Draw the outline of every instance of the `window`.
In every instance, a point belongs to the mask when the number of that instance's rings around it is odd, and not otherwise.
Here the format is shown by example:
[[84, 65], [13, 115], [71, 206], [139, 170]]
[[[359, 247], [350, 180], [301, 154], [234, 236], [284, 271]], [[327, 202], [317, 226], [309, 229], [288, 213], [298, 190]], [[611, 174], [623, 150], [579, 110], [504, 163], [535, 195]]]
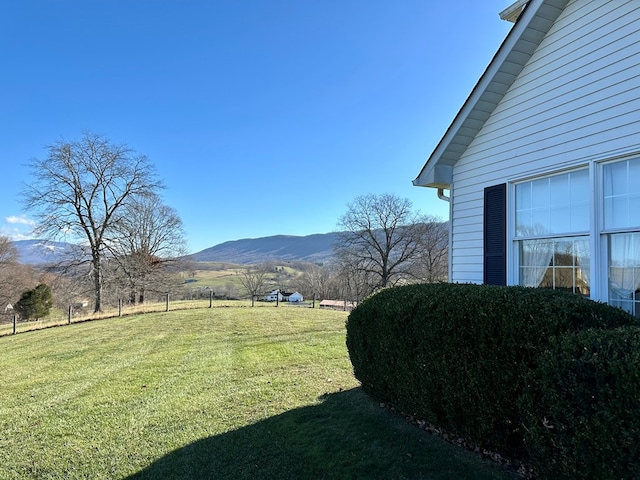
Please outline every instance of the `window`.
[[[608, 302], [640, 317], [640, 158], [630, 158], [621, 160], [593, 164], [594, 175], [590, 177], [588, 169], [580, 169], [515, 184], [515, 220], [513, 253], [517, 268], [510, 273], [516, 276], [513, 280], [524, 286], [560, 289]], [[593, 264], [597, 271], [590, 271], [592, 252], [603, 252]], [[591, 193], [596, 191], [595, 204], [590, 208]]]
[[588, 237], [574, 237], [572, 238], [560, 238], [533, 240], [524, 240], [519, 242], [520, 273], [519, 278], [520, 285], [536, 287], [558, 289], [588, 297], [590, 293], [590, 264], [589, 241]]
[[516, 236], [523, 237], [562, 234], [572, 232], [589, 232], [589, 180], [588, 169], [574, 172], [544, 178], [516, 185]]
[[516, 215], [515, 222], [517, 250], [519, 270], [519, 284], [525, 286], [559, 289], [586, 296], [590, 296], [589, 199], [589, 170], [583, 169], [516, 184], [515, 189]]
[[612, 229], [640, 227], [640, 159], [636, 159], [608, 164], [604, 165], [604, 217], [605, 229]]
[[637, 316], [640, 316], [640, 233], [624, 233], [609, 235], [608, 281], [609, 289], [609, 303], [622, 308]]
[[604, 227], [603, 238], [607, 241], [608, 252], [607, 261], [608, 291], [609, 303], [622, 308], [639, 317], [640, 317], [640, 159], [631, 159], [603, 165], [603, 211]]

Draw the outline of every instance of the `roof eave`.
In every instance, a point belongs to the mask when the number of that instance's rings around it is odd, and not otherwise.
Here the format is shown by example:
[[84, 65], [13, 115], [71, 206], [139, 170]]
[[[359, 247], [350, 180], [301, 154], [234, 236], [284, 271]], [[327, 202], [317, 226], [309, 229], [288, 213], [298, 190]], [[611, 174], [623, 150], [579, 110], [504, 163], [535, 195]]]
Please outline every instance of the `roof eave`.
[[501, 19], [514, 23], [518, 20], [519, 17], [529, 0], [518, 0], [513, 4], [502, 11], [499, 15]]
[[437, 179], [442, 177], [436, 173], [443, 166], [453, 167], [473, 140], [509, 89], [566, 5], [569, 0], [531, 0], [519, 15], [518, 21], [514, 25], [476, 85], [422, 169], [414, 181], [413, 186], [427, 186], [437, 188], [447, 188]]

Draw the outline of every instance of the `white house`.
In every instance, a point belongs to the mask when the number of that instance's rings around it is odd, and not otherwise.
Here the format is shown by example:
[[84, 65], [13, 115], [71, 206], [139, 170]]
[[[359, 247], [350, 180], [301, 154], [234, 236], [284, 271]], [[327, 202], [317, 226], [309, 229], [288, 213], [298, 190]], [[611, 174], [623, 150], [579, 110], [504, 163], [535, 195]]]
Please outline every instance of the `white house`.
[[520, 0], [502, 12], [501, 17], [515, 24], [415, 180], [413, 185], [437, 188], [441, 197], [450, 202], [450, 281], [547, 287], [566, 290], [617, 305], [640, 317], [640, 0]]
[[270, 302], [277, 301], [282, 302], [284, 298], [280, 290], [274, 290], [265, 296], [265, 300]]
[[303, 296], [298, 292], [296, 291], [288, 295], [288, 301], [294, 303], [303, 302]]

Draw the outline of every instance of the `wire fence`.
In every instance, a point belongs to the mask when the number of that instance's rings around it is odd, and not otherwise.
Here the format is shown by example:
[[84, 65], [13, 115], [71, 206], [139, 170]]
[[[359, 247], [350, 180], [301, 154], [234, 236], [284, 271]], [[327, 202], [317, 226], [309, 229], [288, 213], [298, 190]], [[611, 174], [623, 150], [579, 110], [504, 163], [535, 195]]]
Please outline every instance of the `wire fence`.
[[84, 308], [75, 308], [70, 305], [66, 311], [55, 310], [45, 318], [34, 321], [21, 321], [17, 315], [5, 315], [4, 323], [0, 323], [0, 337], [61, 326], [91, 321], [111, 319], [125, 316], [195, 309], [239, 307], [255, 308], [294, 307], [316, 308], [318, 302], [275, 302], [243, 300], [218, 300], [213, 298], [194, 300], [173, 300], [167, 294], [163, 302], [151, 302], [139, 304], [129, 304], [121, 301], [117, 307], [107, 307], [101, 312], [93, 313]]

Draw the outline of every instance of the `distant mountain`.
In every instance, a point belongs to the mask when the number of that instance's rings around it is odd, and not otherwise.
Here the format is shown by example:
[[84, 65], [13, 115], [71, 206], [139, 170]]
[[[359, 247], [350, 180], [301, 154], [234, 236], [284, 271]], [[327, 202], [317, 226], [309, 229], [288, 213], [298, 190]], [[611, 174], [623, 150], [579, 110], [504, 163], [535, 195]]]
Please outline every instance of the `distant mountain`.
[[62, 242], [57, 242], [46, 240], [21, 240], [12, 242], [18, 251], [19, 261], [24, 264], [37, 265], [56, 263], [68, 258], [69, 254], [76, 248], [73, 244]]
[[194, 261], [211, 262], [222, 262], [242, 264], [253, 264], [276, 260], [281, 261], [305, 261], [319, 263], [329, 260], [333, 255], [333, 245], [337, 237], [337, 233], [328, 233], [303, 236], [280, 235], [251, 239], [244, 239], [225, 242], [190, 255], [189, 259]]
[[[319, 263], [328, 261], [333, 255], [333, 244], [337, 237], [336, 233], [301, 236], [279, 235], [259, 238], [230, 241], [219, 244], [188, 256], [190, 260], [198, 262], [219, 262], [241, 264], [255, 264], [270, 261], [305, 261]], [[32, 265], [42, 265], [55, 263], [68, 259], [76, 246], [69, 243], [44, 240], [22, 240], [12, 242], [18, 252], [20, 263]]]

